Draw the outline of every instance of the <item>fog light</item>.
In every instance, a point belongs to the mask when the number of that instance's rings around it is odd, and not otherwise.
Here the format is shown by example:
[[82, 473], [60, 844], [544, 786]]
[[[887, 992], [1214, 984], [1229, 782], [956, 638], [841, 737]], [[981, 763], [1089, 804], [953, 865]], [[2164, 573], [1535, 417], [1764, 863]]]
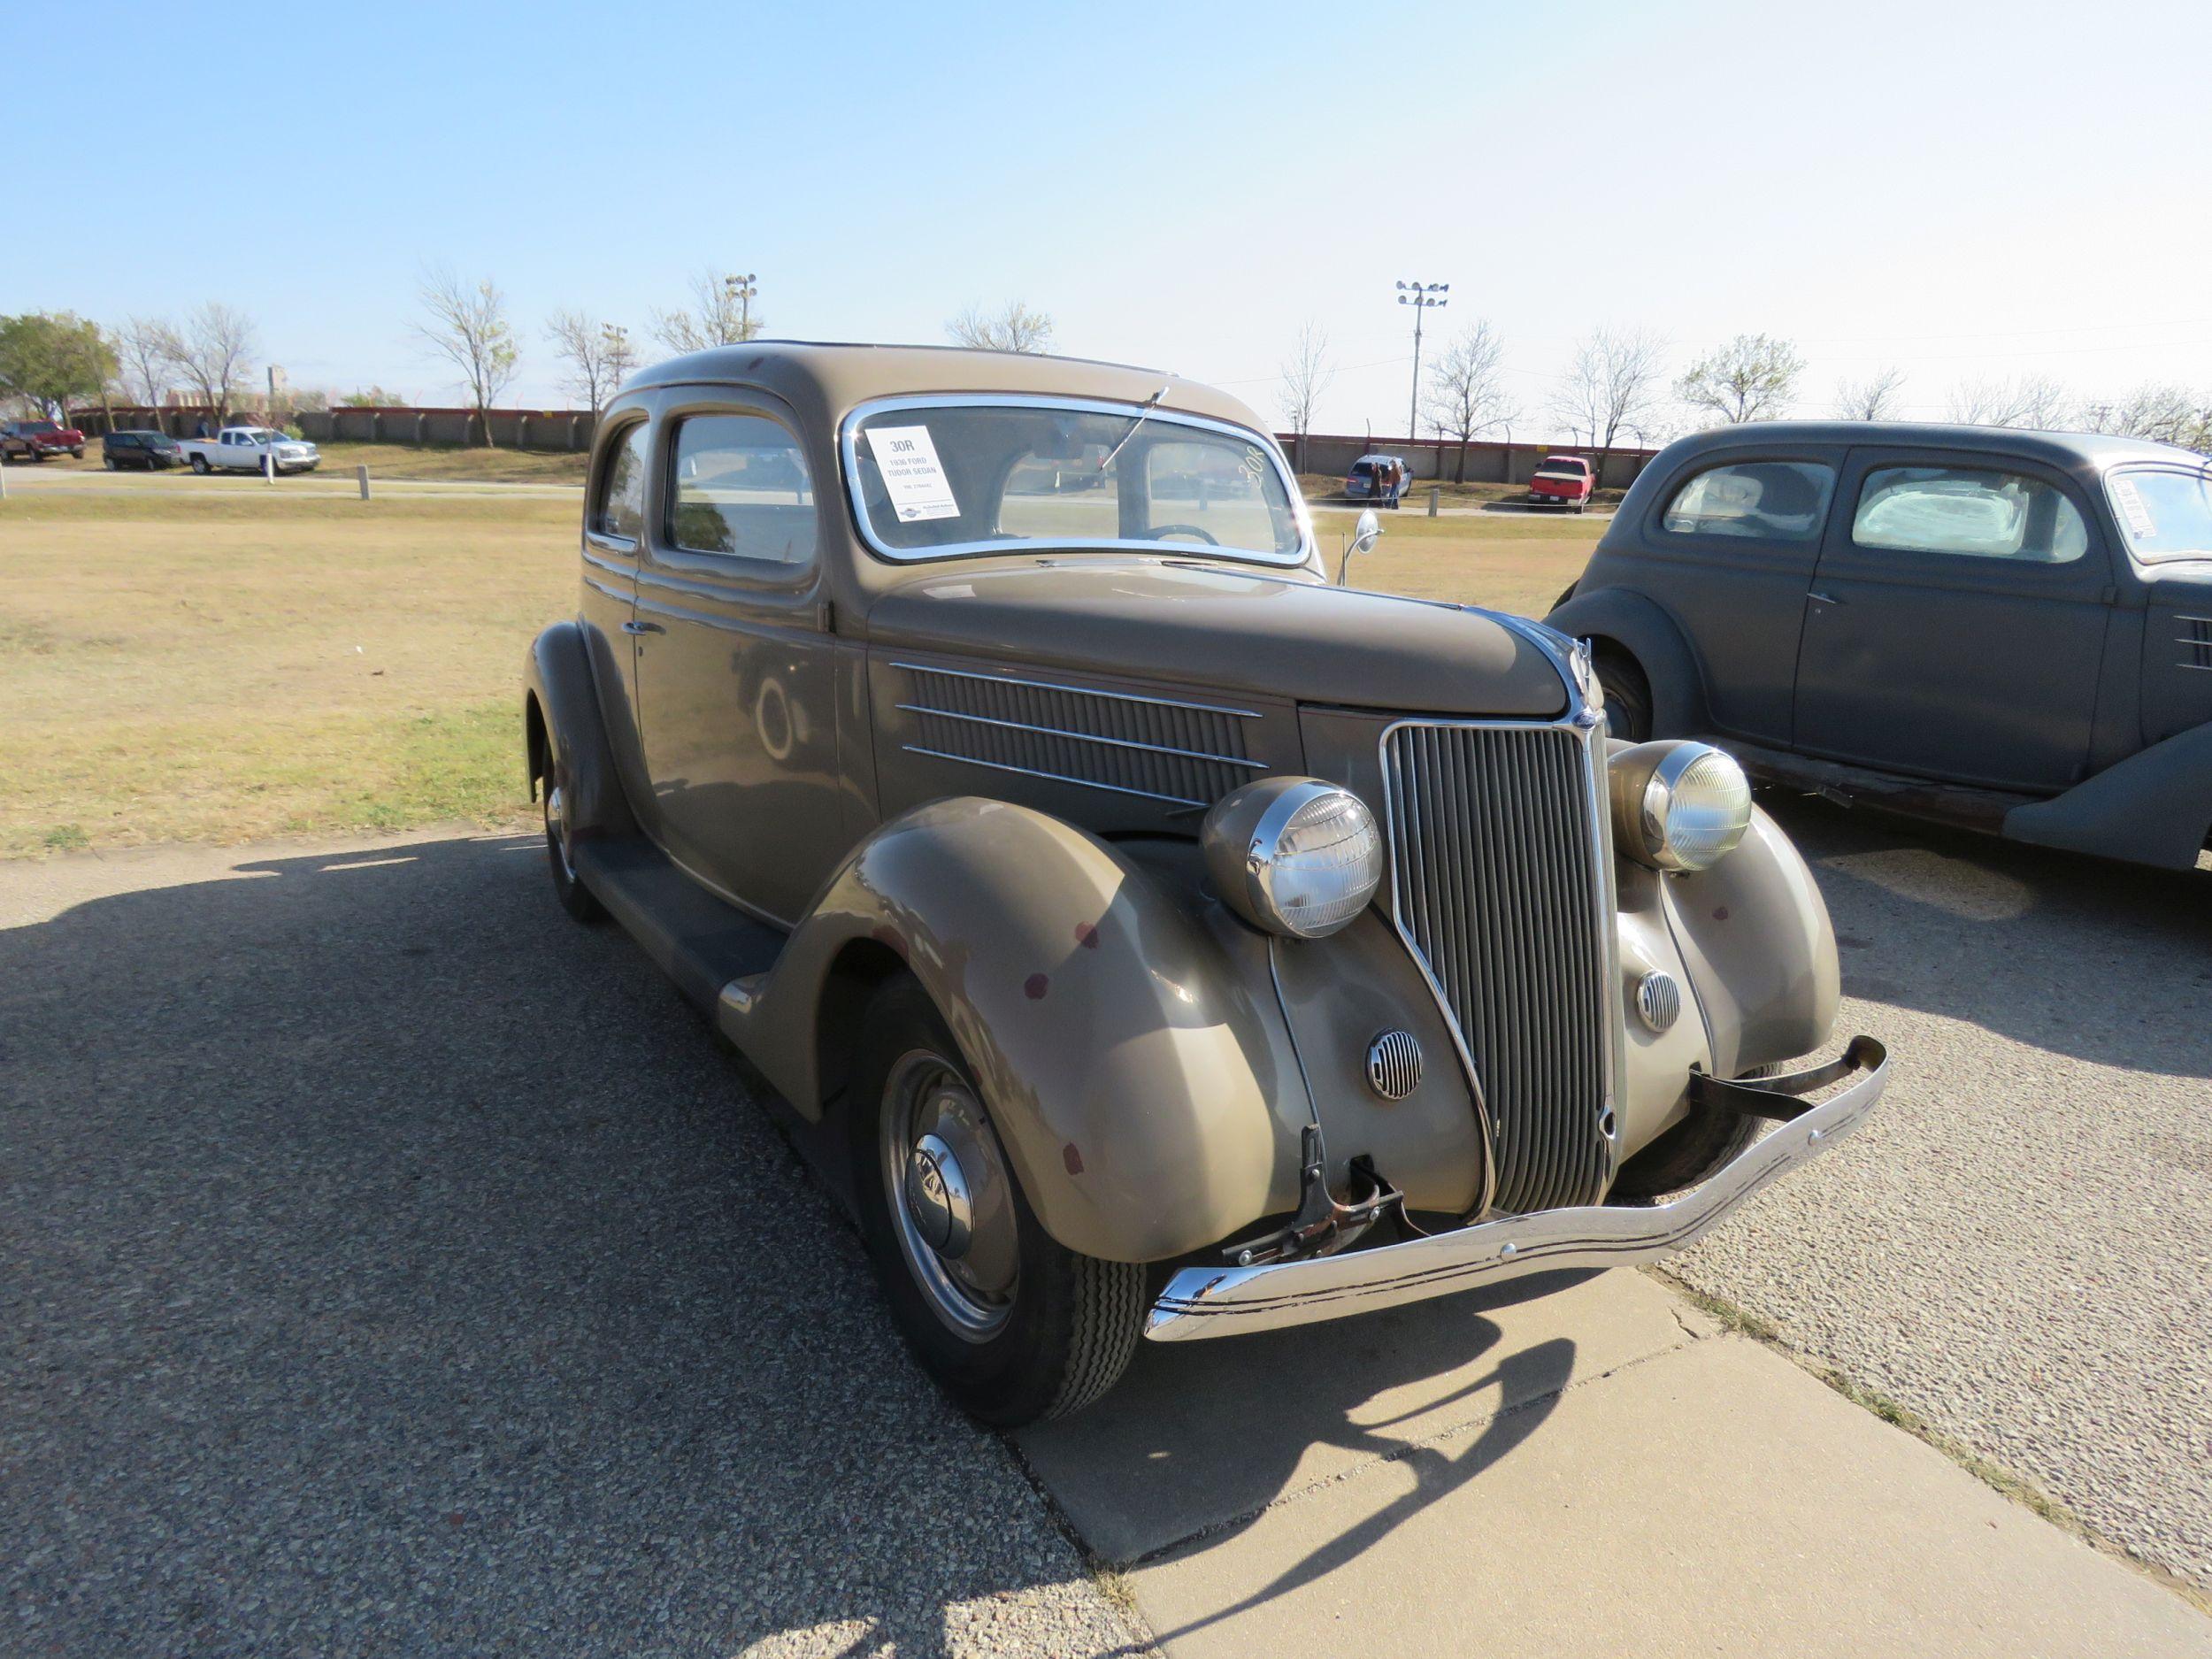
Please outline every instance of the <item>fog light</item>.
[[1337, 786], [1311, 779], [1274, 777], [1246, 784], [1215, 804], [1205, 818], [1200, 836], [1210, 873], [1223, 900], [1256, 926], [1284, 935], [1306, 939], [1322, 938], [1348, 926], [1372, 900], [1383, 869], [1382, 843], [1371, 814], [1359, 797]]

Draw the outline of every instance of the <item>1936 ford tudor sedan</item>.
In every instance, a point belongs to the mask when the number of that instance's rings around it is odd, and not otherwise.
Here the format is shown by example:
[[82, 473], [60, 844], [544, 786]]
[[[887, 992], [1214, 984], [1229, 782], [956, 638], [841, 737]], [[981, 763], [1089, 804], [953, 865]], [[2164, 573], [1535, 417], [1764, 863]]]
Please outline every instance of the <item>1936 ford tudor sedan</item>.
[[1697, 743], [1611, 741], [1587, 653], [1535, 623], [1333, 586], [1282, 454], [1234, 399], [1158, 373], [1038, 357], [938, 349], [749, 343], [680, 358], [637, 376], [609, 408], [595, 441], [586, 506], [580, 612], [541, 634], [528, 658], [525, 737], [559, 901], [580, 921], [612, 913], [773, 1084], [793, 1138], [856, 1215], [909, 1345], [964, 1407], [1002, 1425], [1075, 1409], [1107, 1390], [1143, 1335], [1168, 1342], [1329, 1319], [1549, 1268], [1617, 1265], [1671, 1251], [1863, 1119], [1886, 1080], [1878, 1044], [1784, 1071], [1828, 1041], [1839, 1000], [1836, 945], [1813, 879], [1727, 757]]

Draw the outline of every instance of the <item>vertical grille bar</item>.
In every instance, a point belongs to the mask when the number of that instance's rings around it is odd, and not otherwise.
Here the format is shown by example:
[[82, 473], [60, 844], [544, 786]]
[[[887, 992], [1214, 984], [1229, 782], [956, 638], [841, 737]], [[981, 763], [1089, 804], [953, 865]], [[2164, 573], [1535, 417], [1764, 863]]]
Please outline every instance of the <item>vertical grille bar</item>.
[[1497, 1208], [1519, 1212], [1598, 1202], [1608, 1177], [1609, 1003], [1596, 848], [1589, 748], [1584, 733], [1563, 727], [1402, 723], [1387, 735], [1383, 759], [1391, 822], [1393, 901], [1398, 923], [1435, 977], [1479, 1073], [1498, 1141]]

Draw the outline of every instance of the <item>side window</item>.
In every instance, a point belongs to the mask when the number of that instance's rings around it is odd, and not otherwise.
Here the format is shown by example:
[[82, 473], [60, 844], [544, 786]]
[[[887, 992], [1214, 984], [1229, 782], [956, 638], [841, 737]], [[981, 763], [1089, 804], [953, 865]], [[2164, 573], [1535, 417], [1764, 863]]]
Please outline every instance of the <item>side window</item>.
[[1902, 466], [1874, 469], [1864, 481], [1854, 520], [1853, 541], [1862, 548], [2062, 565], [2081, 559], [2088, 547], [2087, 530], [2079, 512], [2060, 490], [2034, 478], [1997, 469], [1943, 466]]
[[773, 419], [752, 415], [709, 415], [686, 418], [677, 424], [672, 450], [672, 480], [666, 534], [671, 544], [679, 549], [795, 566], [808, 565], [814, 558], [817, 527], [814, 491], [804, 457], [792, 434]]
[[641, 535], [643, 519], [645, 471], [649, 424], [640, 419], [630, 426], [610, 454], [599, 482], [597, 497], [588, 520], [589, 529], [599, 534], [634, 541]]
[[1815, 462], [1775, 461], [1736, 463], [1710, 468], [1695, 475], [1678, 491], [1663, 515], [1663, 528], [1671, 534], [1808, 542], [1818, 538], [1835, 480], [1832, 468]]

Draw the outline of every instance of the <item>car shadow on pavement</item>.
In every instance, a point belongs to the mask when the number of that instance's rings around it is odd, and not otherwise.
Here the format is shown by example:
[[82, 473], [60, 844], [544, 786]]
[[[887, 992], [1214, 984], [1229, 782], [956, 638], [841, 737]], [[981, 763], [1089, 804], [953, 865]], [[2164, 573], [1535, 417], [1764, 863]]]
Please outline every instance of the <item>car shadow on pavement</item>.
[[618, 931], [578, 929], [553, 904], [535, 839], [484, 839], [250, 862], [243, 878], [140, 886], [0, 934], [0, 1586], [13, 1640], [29, 1650], [150, 1654], [226, 1652], [736, 1653], [762, 1638], [826, 1649], [937, 1653], [972, 1626], [1034, 1651], [1103, 1650], [1129, 1640], [1002, 1444], [948, 1408], [900, 1350], [851, 1233], [744, 1091], [741, 1069]]
[[1814, 867], [1839, 938], [1845, 995], [1970, 1022], [2003, 1036], [2083, 1061], [2174, 1076], [2212, 1078], [2212, 870], [2170, 872], [2119, 864], [1912, 823], [1879, 812], [1841, 809], [1821, 800], [1765, 790], [1760, 799]]

